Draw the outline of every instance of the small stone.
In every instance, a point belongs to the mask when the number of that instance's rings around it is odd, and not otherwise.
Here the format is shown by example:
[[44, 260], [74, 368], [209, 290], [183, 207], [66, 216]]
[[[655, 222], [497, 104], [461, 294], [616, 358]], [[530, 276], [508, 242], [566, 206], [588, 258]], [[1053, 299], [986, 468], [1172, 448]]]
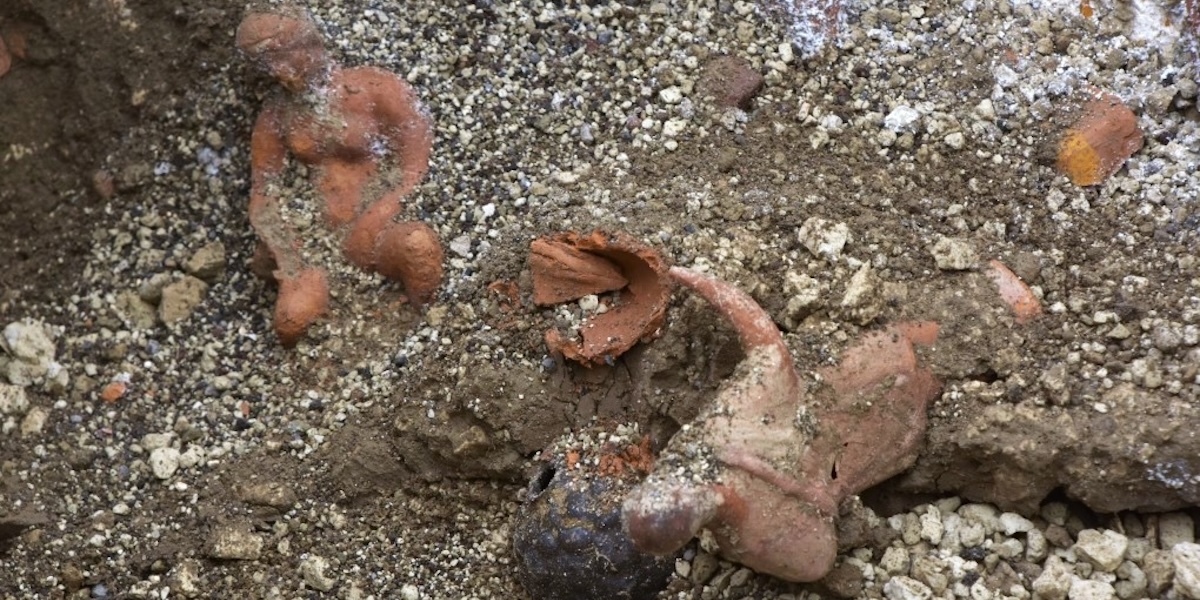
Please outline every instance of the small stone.
[[937, 267], [942, 270], [958, 271], [972, 268], [978, 261], [978, 257], [972, 245], [964, 239], [941, 237], [930, 249]]
[[23, 414], [27, 411], [30, 405], [24, 387], [20, 386], [0, 383], [0, 414], [14, 414], [18, 415]]
[[1170, 550], [1178, 543], [1195, 543], [1195, 525], [1193, 520], [1188, 514], [1181, 512], [1164, 513], [1159, 516], [1159, 547], [1165, 550]]
[[1068, 594], [1069, 600], [1117, 600], [1116, 592], [1111, 584], [1101, 581], [1082, 579], [1076, 578], [1071, 583]]
[[1058, 556], [1051, 556], [1047, 561], [1041, 574], [1032, 583], [1032, 590], [1039, 596], [1045, 600], [1065, 600], [1072, 584], [1072, 574], [1069, 566], [1062, 561]]
[[886, 597], [890, 600], [929, 600], [932, 596], [932, 591], [924, 584], [916, 580], [906, 576], [897, 576], [888, 580], [883, 587], [883, 591]]
[[920, 537], [935, 545], [939, 544], [944, 532], [941, 515], [936, 507], [931, 507], [926, 512], [920, 515]]
[[883, 300], [878, 292], [880, 287], [878, 278], [872, 270], [870, 263], [864, 263], [850, 279], [846, 287], [841, 303], [841, 308], [846, 309], [850, 318], [860, 325], [865, 325], [875, 319], [883, 310]]
[[956, 150], [960, 150], [964, 147], [966, 142], [964, 134], [961, 132], [954, 132], [945, 136], [943, 140], [949, 147]]
[[224, 245], [219, 241], [214, 241], [204, 246], [189, 258], [183, 265], [186, 272], [191, 275], [207, 282], [212, 282], [218, 279], [226, 265], [226, 254]]
[[1007, 512], [999, 515], [999, 520], [1001, 528], [1005, 535], [1011, 536], [1017, 533], [1026, 533], [1031, 531], [1035, 528], [1033, 522], [1015, 513]]
[[1153, 597], [1160, 597], [1172, 583], [1174, 576], [1173, 552], [1165, 550], [1152, 550], [1147, 553], [1142, 562], [1141, 567], [1147, 579], [1147, 593]]
[[274, 481], [258, 481], [234, 486], [234, 493], [238, 500], [248, 504], [271, 507], [284, 512], [289, 509], [298, 501], [298, 497], [294, 490], [285, 483]]
[[202, 564], [196, 559], [183, 559], [169, 573], [167, 579], [171, 590], [186, 598], [197, 598], [203, 593]]
[[26, 414], [22, 420], [19, 429], [22, 437], [31, 437], [39, 434], [42, 430], [49, 416], [49, 411], [41, 407], [32, 407]]
[[1077, 554], [1082, 556], [1094, 564], [1097, 568], [1106, 573], [1114, 571], [1122, 562], [1128, 545], [1128, 538], [1120, 533], [1109, 530], [1102, 531], [1091, 529], [1085, 529], [1079, 533], [1074, 548]]
[[917, 126], [921, 116], [919, 112], [912, 108], [907, 106], [901, 105], [892, 110], [884, 119], [884, 127], [891, 131], [898, 133], [916, 133], [918, 128]]
[[857, 598], [861, 596], [865, 578], [862, 569], [848, 562], [839, 562], [821, 581], [822, 585], [830, 591], [836, 598]]
[[154, 327], [157, 321], [157, 313], [154, 305], [142, 299], [136, 291], [127, 290], [117, 295], [114, 307], [118, 315], [127, 326], [136, 329], [150, 329]]
[[326, 574], [332, 568], [328, 560], [318, 555], [310, 555], [301, 561], [299, 571], [305, 583], [315, 589], [324, 592], [330, 591], [336, 584], [336, 579]]
[[921, 556], [914, 560], [911, 572], [913, 577], [927, 585], [936, 594], [941, 594], [949, 587], [949, 579], [946, 574], [941, 561], [930, 556]]
[[879, 566], [891, 575], [907, 574], [909, 571], [909, 554], [906, 548], [902, 546], [893, 546], [886, 549], [879, 562]]
[[1178, 543], [1171, 549], [1172, 561], [1174, 569], [1174, 585], [1175, 591], [1192, 600], [1200, 600], [1200, 545], [1193, 543]]
[[719, 566], [719, 562], [715, 555], [708, 552], [700, 551], [693, 560], [690, 579], [693, 583], [702, 584], [706, 583], [716, 572]]
[[210, 532], [206, 542], [206, 555], [213, 559], [236, 560], [256, 560], [260, 557], [264, 542], [261, 537], [251, 532], [246, 524], [234, 523], [223, 523], [214, 527]]
[[8, 324], [3, 331], [3, 337], [0, 344], [11, 358], [4, 367], [4, 374], [10, 383], [21, 386], [26, 386], [45, 376], [54, 362], [55, 348], [52, 335], [48, 327], [42, 323], [27, 319]]
[[420, 600], [420, 592], [418, 587], [412, 584], [406, 584], [401, 587], [400, 596], [402, 600]]
[[208, 284], [197, 278], [190, 276], [185, 276], [163, 288], [161, 301], [159, 307], [159, 316], [162, 321], [169, 326], [173, 325], [189, 317], [204, 299], [208, 289]]
[[173, 476], [180, 466], [180, 454], [179, 450], [169, 447], [164, 447], [152, 451], [149, 458], [149, 463], [152, 471], [155, 477], [164, 480], [168, 479]]
[[846, 244], [852, 240], [849, 228], [845, 223], [837, 223], [818, 217], [811, 217], [803, 223], [798, 233], [799, 240], [811, 254], [819, 258], [824, 258], [831, 262], [835, 262], [839, 259]]

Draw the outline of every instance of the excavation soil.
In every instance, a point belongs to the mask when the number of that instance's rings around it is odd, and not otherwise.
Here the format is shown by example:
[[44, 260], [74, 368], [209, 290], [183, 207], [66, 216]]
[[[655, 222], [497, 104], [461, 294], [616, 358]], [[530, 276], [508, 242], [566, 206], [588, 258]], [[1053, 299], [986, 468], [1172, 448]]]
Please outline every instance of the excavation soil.
[[[742, 356], [731, 333], [705, 304], [678, 291], [658, 337], [599, 367], [584, 368], [547, 353], [544, 332], [578, 326], [579, 308], [535, 308], [526, 262], [532, 238], [564, 230], [622, 230], [659, 248], [673, 264], [705, 267], [750, 291], [784, 329], [802, 373], [830, 363], [864, 331], [907, 318], [941, 321], [941, 344], [922, 355], [943, 381], [946, 393], [931, 408], [926, 448], [914, 471], [872, 492], [880, 507], [896, 511], [918, 498], [959, 495], [1030, 513], [1049, 496], [1074, 498], [1100, 511], [1176, 509], [1197, 503], [1195, 449], [1181, 441], [1180, 423], [1196, 423], [1196, 360], [1186, 331], [1196, 318], [1196, 207], [1181, 200], [1144, 213], [1115, 199], [1118, 190], [1078, 190], [1052, 171], [1054, 143], [1078, 105], [1067, 96], [1002, 151], [958, 150], [928, 133], [889, 150], [854, 130], [825, 145], [796, 117], [798, 101], [767, 92], [754, 100], [744, 122], [722, 126], [722, 109], [695, 102], [709, 133], [666, 152], [660, 143], [636, 144], [642, 120], [612, 134], [627, 154], [629, 169], [609, 169], [575, 133], [530, 118], [513, 144], [560, 144], [564, 177], [544, 173], [512, 203], [505, 166], [519, 171], [525, 147], [489, 148], [486, 165], [472, 172], [472, 146], [447, 128], [454, 104], [430, 98], [445, 153], [406, 216], [435, 221], [453, 259], [444, 296], [425, 314], [409, 308], [394, 285], [336, 274], [349, 289], [300, 349], [279, 349], [269, 327], [274, 288], [249, 272], [254, 241], [244, 210], [246, 152], [254, 109], [272, 86], [233, 52], [232, 36], [244, 7], [237, 1], [70, 3], [53, 0], [18, 0], [0, 5], [0, 34], [26, 42], [0, 86], [0, 320], [38, 319], [59, 328], [59, 358], [75, 378], [66, 392], [29, 388], [30, 402], [51, 412], [45, 427], [27, 437], [8, 429], [0, 439], [0, 543], [3, 597], [57, 596], [173, 586], [186, 596], [285, 595], [329, 586], [392, 597], [413, 586], [425, 597], [521, 597], [507, 552], [511, 525], [534, 454], [566, 430], [592, 423], [636, 423], [659, 446], [708, 401]], [[214, 240], [228, 248], [224, 273], [185, 324], [130, 336], [109, 304], [157, 271], [178, 270], [192, 251]], [[205, 143], [228, 150], [213, 203], [174, 197], [160, 176], [164, 152]], [[1000, 258], [1042, 294], [1047, 314], [1020, 327], [979, 267]], [[173, 430], [178, 447], [228, 448], [163, 482], [147, 473], [143, 438]], [[820, 74], [824, 112], [851, 121], [858, 92], [833, 56], [791, 67]], [[939, 89], [969, 108], [990, 97], [994, 65], [967, 54]], [[852, 241], [833, 259], [810, 251], [800, 230], [814, 216], [848, 227]], [[230, 529], [249, 532], [268, 542], [246, 561], [224, 558], [212, 547]], [[479, 210], [494, 199], [515, 218], [457, 252], [452, 242], [477, 230]], [[964, 269], [938, 268], [932, 247], [942, 236], [965, 241], [977, 258]], [[98, 387], [133, 369], [135, 395], [104, 404]], [[180, 188], [202, 199], [206, 186], [175, 163]], [[1085, 212], [1047, 204], [1056, 191], [1091, 207]], [[296, 498], [268, 500], [252, 490], [287, 488]], [[1194, 121], [1195, 109], [1185, 102], [1168, 111]], [[1165, 146], [1175, 133], [1165, 128], [1148, 134]], [[151, 340], [172, 358], [152, 358], [145, 347]], [[269, 380], [270, 365], [282, 365], [289, 378]], [[817, 292], [811, 303], [793, 301], [808, 288]], [[205, 97], [240, 99], [206, 108]], [[154, 220], [172, 213], [186, 228]], [[457, 68], [480, 68], [464, 53]], [[650, 9], [631, 2], [627, 18]], [[920, 71], [939, 78], [936, 60]], [[792, 589], [764, 578], [763, 589]], [[465, 193], [476, 208], [454, 205]], [[216, 80], [234, 89], [203, 89]], [[130, 254], [122, 269], [112, 253]]]

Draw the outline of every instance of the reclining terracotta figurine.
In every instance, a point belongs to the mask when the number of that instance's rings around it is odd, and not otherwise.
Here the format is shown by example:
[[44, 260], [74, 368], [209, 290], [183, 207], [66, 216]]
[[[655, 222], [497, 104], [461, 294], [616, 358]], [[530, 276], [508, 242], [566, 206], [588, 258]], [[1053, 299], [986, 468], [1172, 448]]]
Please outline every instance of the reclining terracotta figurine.
[[695, 422], [678, 431], [661, 454], [651, 474], [623, 502], [623, 516], [627, 534], [640, 549], [657, 554], [674, 553], [704, 528], [714, 532], [722, 557], [789, 581], [817, 581], [832, 569], [838, 551], [835, 523], [841, 501], [910, 467], [916, 459], [925, 429], [927, 404], [940, 393], [940, 385], [928, 369], [919, 365], [912, 344], [932, 344], [939, 326], [931, 322], [905, 323], [868, 335], [846, 353], [838, 367], [817, 370], [816, 384], [805, 389], [777, 326], [754, 300], [730, 284], [677, 266], [669, 275], [707, 300], [732, 323], [747, 355], [737, 370]]
[[324, 199], [324, 221], [342, 236], [343, 253], [351, 263], [402, 283], [410, 302], [420, 307], [431, 299], [441, 281], [443, 254], [436, 231], [422, 222], [393, 222], [402, 207], [402, 198], [413, 190], [427, 169], [432, 140], [431, 120], [421, 107], [412, 88], [394, 73], [374, 67], [342, 68], [329, 57], [321, 35], [310, 17], [299, 9], [283, 7], [247, 14], [237, 31], [237, 46], [281, 83], [286, 92], [269, 100], [254, 127], [251, 150], [252, 184], [249, 217], [262, 241], [261, 247], [274, 263], [273, 275], [280, 287], [274, 314], [275, 329], [284, 345], [293, 345], [328, 306], [329, 292], [325, 270], [305, 263], [299, 251], [296, 231], [282, 219], [279, 183], [288, 153], [311, 168], [315, 186]]

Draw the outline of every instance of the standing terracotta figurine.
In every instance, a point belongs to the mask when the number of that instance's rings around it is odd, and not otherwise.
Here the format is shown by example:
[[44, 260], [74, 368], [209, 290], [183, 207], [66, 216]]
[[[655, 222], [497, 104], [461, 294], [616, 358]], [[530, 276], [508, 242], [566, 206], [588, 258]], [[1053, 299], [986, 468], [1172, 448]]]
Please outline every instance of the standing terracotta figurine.
[[432, 140], [431, 120], [419, 104], [412, 88], [395, 73], [372, 67], [343, 68], [331, 59], [312, 19], [300, 9], [281, 7], [248, 14], [239, 27], [236, 41], [240, 50], [260, 63], [286, 90], [268, 101], [253, 130], [251, 153], [252, 181], [249, 217], [262, 241], [261, 247], [273, 261], [279, 293], [274, 316], [275, 330], [285, 345], [294, 344], [320, 314], [327, 310], [329, 293], [325, 270], [304, 263], [296, 230], [282, 220], [280, 180], [288, 152], [311, 169], [313, 181], [324, 201], [323, 212], [326, 223], [341, 235], [344, 255], [353, 264], [402, 283], [410, 302], [419, 306], [430, 301], [441, 281], [443, 253], [436, 232], [421, 222], [395, 222], [403, 197], [413, 190], [427, 170]]

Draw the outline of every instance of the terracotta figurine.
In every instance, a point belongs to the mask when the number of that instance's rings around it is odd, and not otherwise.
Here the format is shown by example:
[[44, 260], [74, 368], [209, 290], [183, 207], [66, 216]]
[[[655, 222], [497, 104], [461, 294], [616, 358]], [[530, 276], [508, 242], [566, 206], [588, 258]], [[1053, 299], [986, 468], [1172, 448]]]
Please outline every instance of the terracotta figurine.
[[430, 301], [441, 281], [443, 252], [436, 232], [425, 223], [393, 220], [402, 208], [402, 199], [413, 190], [427, 170], [432, 140], [431, 120], [421, 107], [412, 88], [395, 73], [373, 67], [343, 68], [331, 59], [315, 24], [303, 10], [284, 7], [249, 13], [238, 28], [237, 47], [280, 82], [286, 92], [269, 99], [253, 130], [251, 153], [252, 181], [249, 217], [262, 242], [260, 248], [273, 262], [279, 293], [274, 315], [276, 333], [285, 345], [293, 345], [328, 306], [329, 292], [326, 271], [302, 260], [296, 231], [282, 220], [280, 181], [288, 153], [309, 167], [315, 186], [322, 197], [325, 223], [341, 235], [343, 252], [351, 263], [403, 283], [409, 301], [418, 307]]

